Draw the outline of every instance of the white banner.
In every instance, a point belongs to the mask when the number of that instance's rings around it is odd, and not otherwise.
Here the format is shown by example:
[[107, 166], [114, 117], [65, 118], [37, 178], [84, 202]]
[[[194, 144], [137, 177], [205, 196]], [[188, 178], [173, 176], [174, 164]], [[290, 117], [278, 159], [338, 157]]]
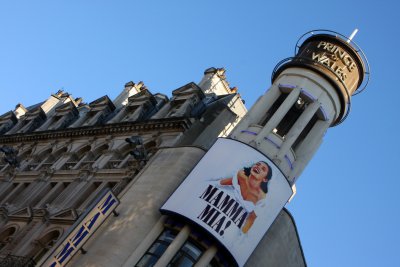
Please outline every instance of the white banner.
[[292, 194], [292, 190], [287, 180], [277, 167], [264, 155], [246, 144], [230, 139], [218, 139], [216, 142], [162, 207], [161, 211], [173, 212], [186, 217], [204, 228], [222, 243], [235, 259], [239, 266], [243, 266]]

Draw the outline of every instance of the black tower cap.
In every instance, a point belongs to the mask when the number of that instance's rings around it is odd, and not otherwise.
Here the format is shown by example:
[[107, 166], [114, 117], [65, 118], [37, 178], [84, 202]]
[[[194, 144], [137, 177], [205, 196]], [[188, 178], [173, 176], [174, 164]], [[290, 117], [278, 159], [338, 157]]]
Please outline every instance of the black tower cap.
[[[324, 30], [317, 30], [304, 34], [297, 43], [295, 57], [283, 61], [277, 65], [272, 75], [272, 83], [285, 69], [293, 67], [306, 68], [315, 71], [329, 81], [336, 90], [339, 96], [342, 105], [338, 118], [332, 125], [338, 124], [346, 118], [350, 109], [351, 96], [364, 90], [369, 80], [369, 67], [368, 62], [363, 52], [356, 44], [346, 37], [338, 33]], [[302, 41], [306, 35], [306, 39]]]

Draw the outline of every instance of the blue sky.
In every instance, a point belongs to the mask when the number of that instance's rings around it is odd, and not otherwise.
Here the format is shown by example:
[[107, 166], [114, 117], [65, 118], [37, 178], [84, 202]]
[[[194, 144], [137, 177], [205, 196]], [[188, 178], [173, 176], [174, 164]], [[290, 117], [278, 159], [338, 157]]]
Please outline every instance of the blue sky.
[[399, 225], [400, 221], [397, 193], [400, 186], [399, 176], [394, 167], [398, 164], [400, 147], [398, 142], [399, 122], [397, 104], [400, 94], [397, 84], [399, 55], [398, 6], [397, 1], [273, 1], [203, 1], [194, 2], [184, 1], [6, 1], [0, 2], [0, 88], [1, 92], [0, 113], [4, 113], [14, 108], [17, 102], [29, 106], [45, 99], [61, 88], [90, 102], [106, 94], [113, 99], [128, 81], [143, 81], [153, 93], [160, 92], [170, 95], [171, 91], [191, 81], [199, 82], [206, 67], [226, 67], [228, 80], [232, 86], [237, 86], [248, 107], [269, 87], [272, 70], [281, 59], [292, 56], [297, 38], [307, 31], [315, 29], [329, 29], [348, 35], [357, 27], [359, 32], [354, 39], [363, 49], [369, 60], [372, 69], [371, 82], [366, 91], [352, 99], [352, 111], [345, 122], [329, 130], [323, 144], [297, 182], [298, 194], [287, 207], [294, 214], [308, 266], [396, 266], [400, 237]]

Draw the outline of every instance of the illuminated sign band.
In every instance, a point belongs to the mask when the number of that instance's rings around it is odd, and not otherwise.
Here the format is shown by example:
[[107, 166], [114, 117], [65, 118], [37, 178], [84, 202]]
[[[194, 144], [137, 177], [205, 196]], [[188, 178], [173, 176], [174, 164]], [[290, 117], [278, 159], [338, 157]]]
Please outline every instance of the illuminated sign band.
[[212, 235], [229, 251], [239, 266], [243, 266], [271, 225], [281, 210], [293, 193], [290, 185], [279, 169], [264, 155], [250, 146], [234, 140], [221, 138], [215, 143], [162, 207], [161, 211], [165, 213], [171, 212], [182, 215], [208, 231]]
[[57, 245], [53, 251], [46, 259], [42, 260], [42, 263], [39, 262], [38, 266], [57, 267], [65, 266], [70, 259], [81, 249], [84, 244], [90, 237], [100, 226], [104, 221], [115, 209], [120, 203], [117, 197], [116, 197], [109, 188], [92, 204], [86, 213], [82, 215], [80, 220], [79, 220], [72, 226], [70, 231], [63, 240], [61, 244]]

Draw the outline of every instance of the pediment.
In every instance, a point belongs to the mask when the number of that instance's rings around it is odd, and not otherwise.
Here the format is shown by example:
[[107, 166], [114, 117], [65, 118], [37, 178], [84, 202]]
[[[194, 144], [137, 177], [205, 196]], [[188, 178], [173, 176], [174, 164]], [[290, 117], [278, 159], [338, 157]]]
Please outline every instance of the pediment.
[[57, 221], [74, 222], [79, 217], [75, 209], [71, 208], [70, 209], [66, 209], [58, 212], [59, 213], [53, 214], [50, 218], [50, 220]]
[[31, 208], [28, 206], [21, 209], [15, 211], [9, 214], [9, 218], [13, 219], [17, 219], [30, 220], [28, 219], [32, 218], [33, 213]]

